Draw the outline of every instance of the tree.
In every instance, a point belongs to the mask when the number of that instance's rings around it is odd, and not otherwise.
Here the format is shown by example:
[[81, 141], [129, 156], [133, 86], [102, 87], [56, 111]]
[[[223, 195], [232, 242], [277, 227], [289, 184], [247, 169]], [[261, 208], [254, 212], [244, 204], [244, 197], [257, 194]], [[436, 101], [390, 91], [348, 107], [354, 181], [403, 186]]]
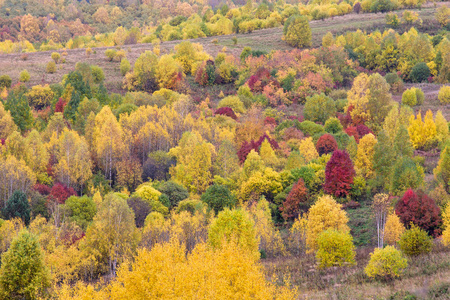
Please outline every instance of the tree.
[[283, 206], [279, 208], [282, 212], [282, 215], [285, 220], [292, 220], [297, 218], [302, 210], [307, 210], [306, 203], [308, 200], [308, 190], [305, 186], [305, 184], [302, 178], [300, 178], [297, 183], [294, 184], [286, 199], [283, 203]]
[[393, 246], [387, 246], [384, 248], [375, 248], [374, 252], [370, 254], [370, 258], [369, 262], [364, 271], [370, 277], [380, 278], [386, 280], [391, 280], [397, 277], [400, 277], [403, 271], [407, 266], [407, 259], [403, 257], [402, 253]]
[[227, 187], [223, 185], [214, 184], [207, 189], [201, 196], [201, 200], [207, 204], [210, 209], [214, 210], [216, 215], [221, 211], [226, 208], [232, 209], [235, 207], [237, 199], [233, 196]]
[[321, 155], [331, 153], [338, 149], [338, 145], [333, 135], [329, 134], [323, 134], [318, 140], [316, 144], [316, 148], [319, 155]]
[[164, 55], [159, 59], [155, 74], [158, 81], [160, 88], [175, 89], [177, 81], [178, 75], [182, 71], [182, 67], [178, 63], [171, 55]]
[[410, 124], [408, 130], [412, 143], [415, 149], [419, 149], [428, 150], [435, 146], [437, 134], [437, 129], [435, 124], [433, 120], [433, 113], [429, 109], [425, 115], [424, 123], [422, 120], [421, 112], [418, 113], [416, 119], [413, 114], [410, 118]]
[[390, 182], [391, 182], [390, 191], [393, 194], [398, 196], [400, 195], [409, 188], [415, 189], [420, 187], [423, 183], [424, 177], [424, 171], [422, 167], [418, 165], [418, 163], [414, 161], [409, 157], [399, 157], [395, 163], [393, 169]]
[[310, 121], [317, 122], [324, 124], [330, 117], [334, 117], [336, 114], [336, 106], [334, 100], [322, 93], [323, 94], [316, 94], [311, 97], [307, 97], [303, 112], [305, 119]]
[[30, 219], [30, 208], [28, 200], [26, 194], [19, 190], [14, 192], [8, 200], [4, 209], [3, 214], [7, 219], [18, 218], [22, 219], [23, 222], [28, 226]]
[[306, 16], [294, 15], [288, 18], [284, 24], [283, 33], [283, 38], [288, 44], [298, 48], [303, 47], [310, 47], [312, 43], [311, 44], [311, 40], [312, 36], [308, 18]]
[[378, 141], [374, 147], [373, 163], [374, 177], [374, 186], [381, 187], [387, 190], [389, 190], [391, 173], [393, 165], [392, 164], [396, 157], [391, 143], [384, 129], [378, 134]]
[[349, 232], [349, 227], [347, 226], [348, 218], [346, 212], [342, 209], [342, 205], [337, 203], [331, 196], [326, 195], [319, 198], [315, 204], [310, 209], [308, 213], [308, 217], [306, 233], [306, 243], [310, 252], [316, 251], [318, 246], [317, 240], [320, 233], [328, 229], [333, 229], [344, 232]]
[[259, 258], [258, 246], [259, 242], [256, 235], [255, 226], [254, 222], [246, 211], [241, 209], [237, 209], [231, 210], [226, 208], [218, 214], [218, 216], [211, 223], [208, 233], [208, 243], [215, 249], [223, 249], [227, 243], [234, 243], [243, 250], [249, 252], [254, 258]]
[[17, 130], [17, 128], [16, 124], [15, 124], [10, 112], [6, 110], [3, 104], [3, 102], [0, 102], [0, 140], [6, 140], [7, 137], [13, 132]]
[[435, 179], [440, 182], [442, 182], [447, 193], [450, 193], [450, 147], [446, 146], [440, 155], [440, 159], [437, 166], [433, 171]]
[[386, 224], [387, 215], [390, 204], [390, 200], [389, 195], [385, 194], [376, 194], [374, 197], [373, 203], [373, 207], [375, 214], [377, 226], [377, 228], [378, 248], [382, 248], [384, 245], [385, 228]]
[[352, 265], [356, 264], [355, 259], [356, 252], [354, 250], [353, 239], [348, 231], [344, 232], [333, 229], [328, 229], [319, 234], [317, 241], [318, 249], [316, 254], [316, 258], [319, 263], [319, 268], [323, 268], [337, 266], [342, 266], [346, 264]]
[[0, 273], [0, 296], [5, 299], [39, 299], [47, 294], [47, 289], [50, 285], [50, 275], [44, 263], [43, 254], [37, 238], [26, 230], [22, 230], [12, 242], [8, 251], [2, 255]]
[[324, 191], [336, 197], [346, 197], [349, 193], [352, 187], [354, 177], [356, 173], [353, 167], [353, 163], [348, 154], [346, 150], [337, 150], [333, 152], [333, 153], [329, 161], [327, 162], [325, 170], [325, 178]]
[[407, 255], [411, 256], [415, 256], [426, 253], [430, 252], [433, 244], [432, 239], [427, 233], [427, 232], [422, 229], [416, 225], [412, 224], [410, 229], [406, 230], [402, 235], [398, 243], [401, 251]]
[[138, 197], [131, 197], [127, 199], [127, 203], [129, 207], [133, 210], [135, 219], [135, 223], [137, 228], [142, 228], [144, 225], [144, 221], [151, 211], [151, 208], [148, 202]]
[[435, 17], [436, 19], [442, 27], [446, 27], [447, 24], [450, 23], [450, 8], [445, 5], [443, 5], [436, 9]]
[[444, 245], [446, 246], [450, 245], [450, 203], [447, 203], [445, 210], [443, 213], [442, 217], [443, 221], [443, 226], [444, 230], [442, 236], [442, 240]]
[[445, 104], [446, 104], [450, 103], [450, 87], [448, 86], [442, 86], [439, 91], [438, 96], [438, 100], [439, 98], [440, 103]]
[[19, 75], [19, 81], [25, 83], [29, 81], [30, 80], [30, 76], [29, 72], [25, 69], [24, 70], [23, 69]]
[[414, 65], [410, 72], [409, 77], [410, 78], [412, 82], [416, 82], [419, 83], [427, 81], [427, 80], [431, 75], [430, 70], [428, 66], [425, 62], [418, 62], [418, 63]]
[[113, 276], [115, 276], [117, 265], [127, 258], [132, 256], [137, 246], [138, 240], [138, 233], [135, 224], [133, 211], [128, 206], [126, 200], [114, 194], [108, 194], [101, 203], [95, 216], [92, 225], [87, 229], [85, 238], [80, 246], [86, 255], [94, 259], [93, 263], [99, 273], [101, 274], [107, 271]]
[[312, 137], [308, 137], [308, 138], [301, 140], [299, 147], [299, 151], [305, 160], [305, 163], [309, 163], [310, 161], [319, 157], [319, 154], [316, 149], [313, 142]]
[[387, 219], [385, 224], [384, 235], [384, 240], [387, 244], [392, 245], [394, 245], [399, 241], [401, 236], [405, 230], [405, 226], [401, 223], [400, 219], [395, 212], [388, 214]]
[[433, 236], [437, 236], [440, 232], [441, 219], [440, 216], [440, 210], [436, 203], [421, 190], [415, 192], [411, 189], [408, 189], [403, 196], [397, 203], [395, 209], [396, 214], [399, 216], [403, 224], [408, 228], [411, 224], [411, 223], [421, 228]]
[[373, 134], [369, 133], [360, 139], [358, 146], [356, 158], [355, 162], [355, 166], [358, 174], [366, 178], [371, 178], [374, 172], [373, 168], [374, 148], [377, 143], [377, 140]]
[[86, 230], [88, 226], [92, 221], [95, 215], [97, 210], [96, 205], [92, 198], [87, 196], [78, 197], [74, 196], [70, 196], [65, 202], [65, 206], [68, 210], [69, 218], [82, 228], [84, 230]]

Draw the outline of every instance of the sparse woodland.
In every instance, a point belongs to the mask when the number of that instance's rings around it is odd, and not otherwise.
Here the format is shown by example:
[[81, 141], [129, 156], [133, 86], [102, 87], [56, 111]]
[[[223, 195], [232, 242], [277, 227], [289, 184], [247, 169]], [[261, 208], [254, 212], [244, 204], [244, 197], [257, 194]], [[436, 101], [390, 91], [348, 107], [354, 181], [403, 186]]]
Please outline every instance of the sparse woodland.
[[[16, 73], [0, 72], [0, 299], [407, 299], [450, 299], [450, 85], [450, 9], [447, 2], [432, 5], [418, 1], [374, 0], [334, 2], [258, 1], [80, 1], [60, 1], [0, 0], [0, 52], [29, 65]], [[385, 25], [371, 30], [321, 34], [321, 46], [313, 47], [317, 34], [311, 31], [311, 20], [329, 21], [336, 15], [385, 12]], [[246, 47], [212, 51], [197, 38], [235, 34], [228, 41], [235, 46], [254, 30], [281, 27], [278, 40], [291, 50], [262, 51]], [[135, 57], [126, 45], [152, 43]], [[422, 19], [418, 9], [426, 5], [433, 10], [433, 19]], [[108, 81], [112, 71], [120, 79], [117, 85]], [[164, 41], [177, 41], [167, 51]], [[84, 49], [81, 57], [68, 50]], [[86, 59], [97, 54], [98, 64]], [[45, 62], [34, 63], [45, 55]]]

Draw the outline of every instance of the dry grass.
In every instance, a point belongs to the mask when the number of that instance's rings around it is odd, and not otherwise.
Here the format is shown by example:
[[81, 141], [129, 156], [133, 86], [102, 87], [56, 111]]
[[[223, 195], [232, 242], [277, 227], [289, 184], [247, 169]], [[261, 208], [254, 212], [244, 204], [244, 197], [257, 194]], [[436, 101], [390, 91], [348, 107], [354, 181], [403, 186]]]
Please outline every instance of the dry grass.
[[[299, 299], [450, 299], [450, 249], [445, 249], [437, 242], [431, 254], [408, 259], [408, 267], [401, 278], [390, 282], [385, 282], [369, 279], [364, 273], [364, 268], [368, 262], [370, 252], [374, 249], [369, 247], [357, 249], [357, 266], [345, 268], [333, 268], [325, 271], [316, 269], [313, 256], [304, 255], [300, 257], [281, 257], [262, 261], [269, 279], [275, 276], [279, 278], [289, 277], [293, 286], [297, 286], [301, 295]], [[444, 289], [448, 286], [448, 293], [439, 293], [435, 296], [435, 290]], [[413, 295], [418, 298], [405, 298], [399, 295]]]

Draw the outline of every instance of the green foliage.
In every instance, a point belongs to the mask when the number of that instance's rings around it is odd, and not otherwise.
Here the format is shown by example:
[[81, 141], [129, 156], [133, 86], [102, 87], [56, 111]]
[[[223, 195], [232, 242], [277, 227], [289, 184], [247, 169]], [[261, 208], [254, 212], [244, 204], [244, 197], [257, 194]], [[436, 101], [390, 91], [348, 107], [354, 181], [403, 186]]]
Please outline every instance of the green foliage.
[[405, 231], [400, 238], [398, 244], [402, 252], [407, 255], [412, 256], [416, 256], [421, 254], [430, 253], [432, 246], [432, 238], [428, 235], [426, 231], [423, 230], [419, 227], [411, 223], [411, 228]]
[[61, 55], [57, 52], [53, 52], [51, 55], [51, 57], [55, 63], [56, 64], [58, 63], [61, 57]]
[[94, 83], [97, 84], [101, 83], [105, 78], [104, 72], [102, 68], [94, 65], [95, 66], [91, 66], [91, 70]]
[[356, 264], [355, 259], [356, 254], [354, 250], [353, 239], [349, 232], [344, 232], [333, 229], [329, 229], [319, 234], [317, 241], [318, 245], [318, 250], [316, 254], [316, 258], [319, 263], [319, 267], [322, 268], [337, 266], [350, 265]]
[[193, 216], [196, 212], [202, 212], [205, 208], [206, 207], [205, 203], [200, 200], [194, 199], [186, 199], [179, 202], [177, 207], [176, 210], [177, 213], [180, 213], [184, 211], [190, 212]]
[[54, 61], [50, 61], [50, 63], [49, 61], [46, 67], [46, 72], [50, 74], [52, 74], [56, 72], [56, 65]]
[[70, 196], [65, 202], [65, 206], [68, 210], [69, 218], [82, 228], [84, 231], [92, 221], [95, 215], [97, 210], [96, 205], [92, 198], [87, 196], [78, 197], [74, 196]]
[[373, 253], [370, 254], [370, 259], [368, 264], [365, 269], [367, 276], [381, 279], [386, 280], [391, 280], [401, 276], [403, 271], [407, 266], [407, 259], [403, 257], [402, 253], [393, 246], [387, 246], [384, 248], [376, 248]]
[[244, 113], [246, 110], [242, 101], [236, 96], [229, 96], [224, 98], [219, 102], [217, 107], [219, 108], [224, 107], [228, 107], [232, 108], [234, 112], [239, 113]]
[[284, 25], [283, 32], [283, 38], [288, 44], [298, 48], [305, 47], [310, 47], [312, 43], [311, 41], [312, 37], [311, 31], [308, 18], [305, 16], [297, 15], [293, 15], [287, 19]]
[[201, 196], [201, 200], [207, 204], [210, 209], [214, 210], [216, 215], [225, 208], [233, 209], [236, 204], [236, 198], [234, 197], [226, 186], [214, 184], [207, 189]]
[[168, 181], [161, 184], [157, 187], [157, 190], [161, 192], [163, 195], [167, 195], [168, 198], [170, 202], [169, 203], [169, 207], [173, 207], [177, 206], [180, 202], [189, 197], [189, 193], [186, 188], [179, 184], [175, 182], [171, 181]]
[[225, 242], [234, 242], [243, 249], [252, 253], [255, 257], [259, 257], [260, 254], [258, 250], [258, 246], [259, 242], [256, 236], [256, 232], [254, 223], [251, 217], [245, 210], [241, 209], [230, 210], [227, 208], [218, 214], [217, 218], [213, 220], [210, 226], [208, 234], [208, 243], [214, 248], [221, 248]]
[[395, 195], [400, 195], [409, 188], [415, 189], [419, 187], [423, 184], [424, 172], [421, 166], [420, 166], [414, 161], [409, 157], [400, 157], [396, 162], [393, 168], [391, 182], [390, 192]]
[[113, 60], [115, 57], [117, 53], [117, 51], [113, 49], [107, 49], [105, 52], [105, 56], [107, 57], [109, 61], [113, 61]]
[[427, 81], [428, 77], [430, 77], [431, 73], [429, 68], [425, 62], [420, 62], [413, 66], [413, 67], [410, 72], [409, 77], [412, 82], [416, 82], [419, 83]]
[[25, 193], [17, 189], [11, 196], [6, 203], [6, 205], [3, 211], [3, 215], [8, 219], [16, 218], [20, 218], [27, 226], [30, 221], [30, 208], [29, 203], [27, 197]]
[[23, 70], [22, 70], [19, 76], [19, 81], [25, 83], [29, 81], [30, 80], [30, 76], [29, 72], [25, 69]]
[[400, 21], [397, 14], [395, 13], [388, 13], [385, 18], [386, 20], [386, 24], [393, 28], [397, 28], [399, 26], [400, 22]]
[[125, 58], [121, 60], [120, 65], [120, 71], [122, 75], [122, 76], [126, 76], [124, 75], [129, 72], [131, 68], [131, 65], [127, 58]]
[[0, 86], [2, 89], [6, 87], [6, 88], [10, 88], [12, 83], [12, 80], [10, 76], [8, 75], [1, 75], [0, 78]]
[[328, 97], [323, 93], [319, 95], [317, 94], [311, 97], [307, 97], [307, 99], [305, 104], [303, 113], [306, 120], [311, 120], [309, 121], [324, 123], [331, 117], [335, 116], [336, 112], [336, 107], [334, 101], [329, 97]]
[[421, 105], [423, 104], [424, 100], [424, 94], [422, 90], [418, 88], [412, 87], [412, 88], [405, 91], [404, 92], [402, 96], [402, 104], [410, 106]]
[[44, 263], [43, 255], [37, 237], [25, 230], [23, 230], [14, 238], [8, 251], [2, 255], [0, 273], [0, 298], [5, 299], [41, 299], [47, 296], [47, 289], [50, 285], [50, 275]]

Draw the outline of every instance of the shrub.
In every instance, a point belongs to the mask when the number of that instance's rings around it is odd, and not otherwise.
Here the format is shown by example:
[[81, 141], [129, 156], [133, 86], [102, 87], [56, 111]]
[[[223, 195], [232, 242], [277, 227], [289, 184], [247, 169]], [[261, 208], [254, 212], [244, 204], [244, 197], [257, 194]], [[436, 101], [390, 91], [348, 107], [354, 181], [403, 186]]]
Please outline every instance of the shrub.
[[61, 57], [59, 53], [57, 52], [53, 52], [51, 55], [51, 57], [55, 63], [56, 64], [57, 64]]
[[201, 196], [201, 200], [207, 204], [210, 209], [214, 210], [216, 215], [221, 211], [226, 208], [233, 209], [236, 204], [236, 199], [231, 193], [227, 186], [214, 184], [207, 189]]
[[190, 212], [191, 214], [195, 214], [196, 212], [200, 212], [204, 210], [206, 206], [205, 203], [200, 200], [194, 199], [186, 199], [184, 200], [179, 202], [179, 203], [176, 209], [176, 213], [180, 213], [184, 211]]
[[321, 155], [331, 153], [338, 149], [338, 145], [334, 137], [330, 134], [323, 134], [318, 140], [316, 144], [316, 148], [320, 156]]
[[130, 71], [131, 67], [130, 63], [127, 58], [125, 58], [121, 60], [120, 67], [120, 71], [122, 75], [123, 76]]
[[394, 93], [399, 93], [403, 91], [404, 87], [403, 81], [400, 76], [396, 73], [388, 73], [385, 75], [385, 79], [388, 84], [389, 82], [391, 92]]
[[158, 186], [157, 190], [164, 194], [168, 196], [170, 203], [170, 207], [173, 207], [178, 205], [178, 203], [185, 199], [189, 198], [189, 193], [185, 187], [175, 182], [171, 181], [167, 181]]
[[432, 246], [432, 239], [425, 231], [418, 227], [413, 224], [410, 229], [406, 230], [402, 235], [398, 243], [401, 250], [404, 254], [411, 256], [416, 256], [421, 254], [430, 253]]
[[86, 49], [86, 55], [89, 56], [93, 53], [93, 50], [89, 47], [87, 48]]
[[450, 86], [442, 86], [439, 91], [438, 96], [438, 100], [439, 98], [440, 103], [445, 104], [449, 104], [450, 102]]
[[229, 117], [235, 120], [237, 119], [237, 117], [232, 108], [228, 107], [222, 107], [218, 109], [217, 109], [214, 114], [217, 115], [224, 115]]
[[238, 96], [230, 96], [223, 98], [218, 104], [218, 108], [224, 107], [228, 107], [232, 108], [235, 112], [239, 113], [243, 113], [245, 112], [245, 108], [244, 105]]
[[283, 203], [283, 206], [279, 209], [282, 211], [282, 215], [285, 220], [295, 219], [298, 217], [301, 210], [305, 210], [306, 211], [308, 207], [306, 205], [308, 198], [308, 191], [302, 178], [300, 178], [297, 183], [295, 183], [288, 195]]
[[305, 119], [315, 122], [325, 123], [330, 117], [334, 117], [336, 114], [336, 107], [334, 101], [323, 93], [319, 95], [317, 94], [311, 97], [307, 97], [303, 112]]
[[437, 20], [442, 27], [446, 27], [450, 22], [450, 8], [445, 5], [440, 6], [442, 7], [437, 8], [435, 15], [436, 20]]
[[10, 88], [12, 83], [11, 77], [8, 75], [1, 75], [0, 78], [0, 86], [2, 89], [6, 87], [6, 88]]
[[412, 189], [408, 189], [400, 200], [396, 203], [396, 213], [400, 218], [402, 222], [405, 226], [409, 226], [413, 224], [428, 232], [430, 235], [437, 236], [440, 232], [441, 219], [440, 216], [440, 209], [432, 199], [426, 195], [423, 191], [419, 190], [415, 193]]
[[29, 81], [30, 79], [30, 75], [28, 71], [26, 70], [22, 70], [19, 76], [19, 81], [25, 83]]
[[391, 183], [390, 192], [395, 195], [400, 195], [409, 188], [418, 188], [422, 185], [424, 177], [423, 169], [414, 161], [409, 157], [404, 156], [397, 159], [394, 165], [391, 177]]
[[412, 82], [416, 82], [419, 83], [427, 81], [431, 74], [429, 68], [425, 62], [420, 62], [413, 66], [413, 67], [410, 72], [409, 77]]
[[300, 123], [299, 129], [304, 133], [310, 136], [314, 136], [315, 134], [319, 134], [324, 132], [324, 127], [311, 121], [304, 121]]
[[117, 51], [113, 49], [107, 49], [105, 52], [105, 56], [110, 60], [108, 61], [113, 61], [113, 60], [117, 53]]
[[54, 61], [50, 61], [50, 63], [49, 61], [46, 68], [46, 72], [50, 74], [52, 74], [56, 72], [56, 65]]
[[387, 25], [393, 28], [397, 28], [399, 26], [400, 22], [399, 18], [398, 18], [397, 14], [393, 13], [388, 13], [385, 18], [386, 22]]
[[327, 163], [325, 170], [325, 179], [324, 188], [325, 192], [334, 196], [339, 197], [346, 197], [349, 193], [352, 187], [353, 181], [355, 174], [353, 163], [348, 154], [347, 151], [336, 150], [333, 153], [330, 160]]
[[338, 118], [332, 117], [334, 118], [329, 118], [325, 123], [324, 128], [326, 132], [333, 134], [340, 133], [338, 132], [342, 131], [343, 127]]
[[384, 248], [375, 248], [374, 252], [370, 254], [370, 258], [369, 262], [364, 271], [370, 277], [379, 278], [385, 280], [391, 280], [402, 275], [403, 270], [407, 267], [407, 260], [402, 254], [399, 250], [392, 246], [387, 246]]
[[312, 37], [311, 31], [308, 18], [306, 16], [294, 15], [287, 19], [284, 25], [283, 34], [283, 39], [290, 45], [298, 48], [303, 47], [310, 47], [312, 43], [311, 41]]
[[104, 72], [102, 68], [98, 66], [92, 66], [91, 68], [91, 72], [93, 77], [94, 83], [98, 84], [103, 81], [105, 77]]
[[30, 91], [26, 94], [28, 101], [30, 105], [31, 106], [38, 110], [46, 107], [50, 105], [52, 100], [53, 100], [54, 94], [50, 87], [47, 85], [41, 86], [43, 85], [37, 85], [32, 87], [31, 91]]
[[417, 105], [417, 99], [415, 91], [413, 89], [409, 89], [403, 92], [402, 97], [402, 104], [410, 106], [414, 106]]
[[56, 183], [52, 188], [49, 197], [51, 199], [57, 200], [55, 201], [60, 204], [64, 204], [67, 199], [71, 196], [77, 195], [73, 188], [69, 187], [66, 186], [60, 183]]
[[73, 221], [78, 225], [84, 230], [85, 230], [92, 221], [96, 213], [96, 205], [91, 197], [84, 196], [80, 197], [72, 196], [65, 201], [65, 206], [68, 210], [70, 217], [71, 221]]
[[345, 264], [353, 265], [356, 264], [355, 259], [355, 254], [353, 242], [353, 239], [349, 232], [344, 232], [333, 229], [329, 229], [319, 234], [317, 242], [318, 244], [318, 250], [316, 254], [316, 258], [319, 263], [319, 268], [323, 268], [337, 266], [335, 265], [341, 266]]

